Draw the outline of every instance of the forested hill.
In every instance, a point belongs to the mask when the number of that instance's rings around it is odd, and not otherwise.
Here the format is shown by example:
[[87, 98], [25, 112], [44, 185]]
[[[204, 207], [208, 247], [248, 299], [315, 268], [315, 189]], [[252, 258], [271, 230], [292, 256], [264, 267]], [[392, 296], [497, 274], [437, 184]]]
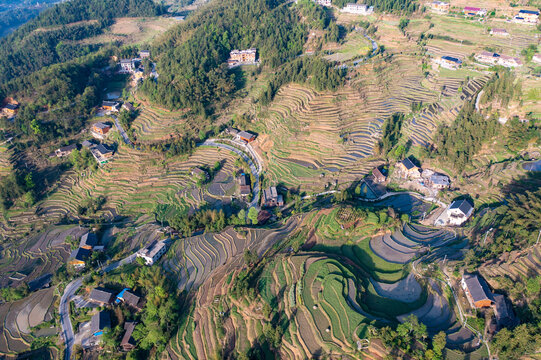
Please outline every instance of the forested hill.
[[278, 0], [226, 0], [211, 4], [180, 26], [171, 31], [156, 45], [154, 53], [159, 55], [159, 68], [160, 76], [157, 84], [148, 80], [144, 84], [143, 89], [151, 99], [171, 108], [190, 107], [198, 107], [222, 98], [234, 89], [234, 75], [227, 70], [226, 62], [230, 50], [256, 47], [264, 64], [274, 67], [301, 54], [307, 31], [306, 26], [301, 23], [299, 15], [290, 3]]
[[[99, 34], [108, 26], [112, 24], [114, 18], [121, 17], [156, 16], [163, 11], [163, 7], [150, 0], [71, 0], [71, 1], [59, 4], [43, 12], [39, 16], [0, 41], [0, 85], [16, 77], [30, 73], [52, 64], [66, 61], [87, 54], [95, 49], [95, 46], [77, 44], [77, 41]], [[97, 20], [93, 22], [81, 22], [88, 20]], [[66, 25], [79, 22], [83, 23], [66, 26]]]

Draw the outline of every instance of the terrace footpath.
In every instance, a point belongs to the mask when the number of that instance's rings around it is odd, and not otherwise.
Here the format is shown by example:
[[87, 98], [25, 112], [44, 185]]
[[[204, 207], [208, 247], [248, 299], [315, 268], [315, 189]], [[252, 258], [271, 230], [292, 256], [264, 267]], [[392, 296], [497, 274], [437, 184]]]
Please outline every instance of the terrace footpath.
[[[217, 139], [209, 139], [197, 146], [209, 146], [222, 148], [230, 151], [234, 152], [240, 156], [248, 163], [249, 167], [254, 179], [253, 190], [252, 188], [253, 195], [253, 199], [249, 206], [258, 208], [259, 196], [259, 177], [261, 166], [257, 157], [253, 157], [256, 163], [255, 165], [252, 159], [245, 152], [235, 147], [225, 144], [217, 142]], [[251, 152], [248, 148], [247, 152]]]
[[119, 122], [117, 117], [113, 115], [109, 115], [114, 119], [115, 125], [116, 127], [119, 132], [123, 138], [125, 143], [129, 145], [133, 146], [133, 144], [129, 138], [127, 134], [120, 123]]
[[[74, 344], [74, 337], [73, 328], [69, 314], [69, 304], [76, 291], [81, 287], [84, 277], [80, 277], [70, 282], [66, 287], [60, 301], [59, 307], [60, 323], [61, 321], [62, 333], [66, 345], [65, 356], [65, 360], [69, 360], [71, 357], [72, 348]], [[102, 271], [106, 273], [126, 264], [133, 262], [136, 257], [136, 253], [134, 253], [125, 258], [101, 268]]]

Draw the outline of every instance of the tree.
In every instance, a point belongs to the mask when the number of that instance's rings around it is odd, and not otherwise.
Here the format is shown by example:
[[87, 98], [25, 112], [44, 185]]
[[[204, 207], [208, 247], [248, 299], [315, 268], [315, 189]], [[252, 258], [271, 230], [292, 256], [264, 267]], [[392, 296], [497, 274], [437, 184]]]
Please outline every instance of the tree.
[[259, 212], [256, 207], [251, 207], [248, 212], [248, 218], [251, 220], [252, 224], [257, 225], [258, 223], [258, 216]]
[[446, 334], [442, 331], [439, 332], [439, 333], [435, 335], [432, 341], [433, 349], [435, 357], [433, 358], [437, 359], [440, 359], [442, 355], [443, 349], [445, 348], [446, 344]]

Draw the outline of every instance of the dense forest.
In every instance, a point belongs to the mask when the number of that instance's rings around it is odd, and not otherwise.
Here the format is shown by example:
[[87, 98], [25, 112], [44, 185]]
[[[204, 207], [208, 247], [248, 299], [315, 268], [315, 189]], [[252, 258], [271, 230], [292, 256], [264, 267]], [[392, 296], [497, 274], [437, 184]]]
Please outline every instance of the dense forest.
[[227, 0], [214, 3], [196, 14], [182, 25], [172, 30], [154, 47], [153, 52], [159, 55], [158, 67], [160, 76], [157, 82], [146, 80], [141, 89], [153, 101], [170, 108], [190, 107], [200, 112], [211, 103], [225, 99], [235, 90], [235, 74], [228, 70], [226, 63], [230, 50], [256, 47], [263, 65], [277, 66], [301, 53], [307, 32], [306, 26], [299, 21], [299, 15], [291, 5], [279, 0]]
[[378, 142], [377, 147], [378, 152], [384, 155], [388, 155], [398, 143], [401, 137], [401, 131], [404, 120], [404, 114], [400, 113], [395, 113], [384, 121], [382, 128], [382, 139]]
[[49, 65], [70, 60], [89, 53], [95, 50], [94, 46], [76, 44], [77, 41], [99, 34], [108, 26], [112, 24], [114, 17], [131, 16], [155, 16], [163, 11], [162, 6], [156, 4], [151, 0], [72, 0], [53, 7], [43, 12], [36, 18], [6, 37], [0, 40], [0, 85], [16, 77], [28, 74]]
[[487, 119], [476, 111], [474, 101], [469, 101], [464, 106], [459, 113], [455, 121], [450, 126], [444, 125], [440, 126], [435, 136], [435, 153], [439, 156], [448, 164], [452, 164], [457, 171], [462, 172], [471, 161], [473, 157], [482, 147], [485, 141], [497, 134], [499, 124], [495, 119], [491, 118]]

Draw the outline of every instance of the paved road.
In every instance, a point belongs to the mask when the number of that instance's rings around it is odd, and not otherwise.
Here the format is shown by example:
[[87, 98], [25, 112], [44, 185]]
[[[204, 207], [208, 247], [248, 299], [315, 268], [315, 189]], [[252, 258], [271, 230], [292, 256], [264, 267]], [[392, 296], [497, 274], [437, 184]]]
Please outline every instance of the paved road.
[[[67, 285], [61, 298], [59, 306], [59, 313], [61, 322], [62, 332], [66, 347], [65, 354], [65, 360], [69, 360], [71, 358], [71, 354], [74, 343], [74, 336], [72, 324], [69, 315], [69, 304], [76, 291], [79, 289], [83, 281], [82, 277], [74, 280]], [[136, 258], [136, 252], [123, 259], [101, 268], [103, 272], [108, 272], [117, 268], [120, 266], [130, 263]]]
[[117, 129], [123, 138], [126, 144], [133, 146], [133, 144], [129, 138], [127, 134], [118, 120], [119, 119], [115, 116], [111, 114], [110, 116], [114, 119], [115, 125]]
[[[254, 183], [252, 185], [253, 199], [249, 206], [258, 208], [259, 194], [259, 182], [260, 164], [258, 163], [257, 166], [247, 154], [243, 151], [235, 147], [225, 144], [218, 142], [214, 139], [208, 139], [199, 146], [212, 146], [222, 148], [234, 152], [240, 156], [248, 163], [249, 167], [254, 179]], [[257, 157], [255, 157], [255, 161], [258, 162]]]

